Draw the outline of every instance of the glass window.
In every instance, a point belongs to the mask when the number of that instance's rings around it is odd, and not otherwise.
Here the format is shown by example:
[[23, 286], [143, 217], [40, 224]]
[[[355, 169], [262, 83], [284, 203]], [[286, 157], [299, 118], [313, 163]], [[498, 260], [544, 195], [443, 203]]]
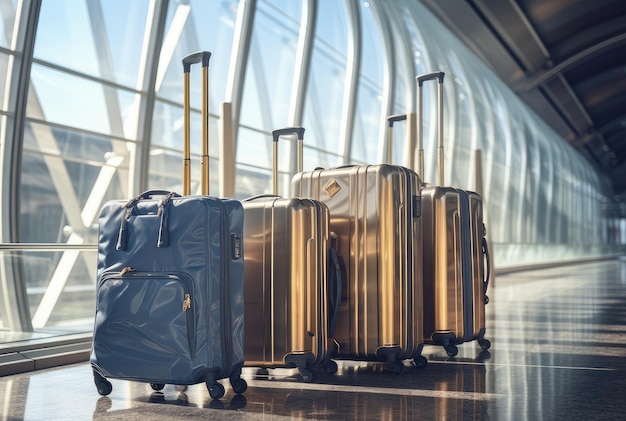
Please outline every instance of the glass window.
[[477, 138], [474, 134], [473, 125], [474, 121], [472, 111], [473, 106], [470, 101], [469, 88], [470, 79], [466, 74], [460, 58], [454, 50], [450, 50], [447, 55], [447, 59], [450, 66], [450, 71], [444, 79], [444, 99], [450, 103], [444, 110], [450, 114], [444, 115], [444, 129], [447, 133], [446, 137], [451, 142], [444, 144], [447, 161], [451, 163], [450, 178], [446, 184], [466, 189], [475, 189], [475, 175], [471, 170], [474, 151], [477, 147]]
[[[0, 8], [0, 46], [9, 49], [13, 49], [13, 36], [15, 33], [14, 29], [17, 12], [17, 7], [18, 0], [2, 1], [2, 8]], [[22, 50], [19, 46], [17, 50]]]
[[318, 15], [316, 23], [316, 30], [303, 118], [303, 124], [307, 129], [307, 139], [304, 143], [343, 157], [343, 142], [339, 141], [342, 123], [342, 107], [345, 93], [347, 50], [348, 44], [347, 27], [348, 23], [345, 3], [331, 0], [320, 0], [318, 4]]
[[383, 49], [382, 42], [381, 29], [374, 15], [375, 11], [367, 2], [359, 2], [361, 10], [361, 28], [362, 38], [361, 61], [352, 145], [351, 154], [351, 160], [366, 163], [376, 163], [381, 162], [384, 136], [385, 115], [382, 106], [383, 84], [385, 56], [387, 54]]
[[87, 2], [77, 2], [70, 0], [43, 0], [39, 17], [39, 23], [34, 53], [34, 57], [83, 73], [134, 88], [138, 86], [139, 73], [144, 70], [141, 65], [143, 58], [144, 38], [148, 11], [150, 4], [149, 0], [128, 1], [124, 0], [95, 0]]
[[[183, 104], [183, 68], [181, 62], [182, 58], [189, 53], [201, 50], [211, 51], [212, 55], [209, 66], [210, 85], [209, 94], [210, 112], [218, 113], [220, 103], [225, 101], [231, 55], [233, 47], [233, 37], [238, 8], [240, 4], [239, 0], [224, 0], [218, 1], [192, 0], [184, 2], [170, 0], [167, 15], [163, 45], [160, 56], [156, 87], [157, 95], [161, 98], [170, 100], [180, 104]], [[191, 106], [196, 109], [201, 109], [201, 72], [197, 69], [193, 69], [190, 76], [191, 81], [190, 88]], [[246, 2], [241, 2], [242, 7]]]
[[[170, 149], [182, 153], [183, 149], [184, 131], [184, 119], [182, 106], [178, 105], [173, 105], [167, 102], [155, 101], [155, 109], [153, 118], [152, 135], [152, 139], [151, 143], [153, 147]], [[200, 110], [192, 110], [190, 118], [190, 150], [192, 155], [200, 156], [202, 153], [202, 120]], [[219, 153], [219, 149], [217, 120], [213, 118], [209, 118], [209, 155], [217, 157]]]
[[[248, 65], [246, 74], [240, 119], [240, 124], [246, 126], [268, 131], [288, 125], [294, 73], [296, 52], [299, 32], [299, 20], [295, 21], [272, 6], [266, 1], [260, 1], [256, 12], [250, 50], [250, 61]], [[242, 143], [240, 148], [247, 149], [246, 144]]]
[[126, 137], [125, 129], [129, 129], [129, 135], [134, 136], [134, 130], [130, 128], [135, 126], [138, 116], [138, 110], [136, 106], [138, 99], [136, 94], [129, 91], [117, 90], [97, 82], [33, 63], [31, 74], [31, 87], [27, 111], [27, 116], [49, 122], [115, 136]]
[[0, 75], [4, 75], [0, 80], [0, 111], [8, 111], [8, 98], [6, 97], [8, 94], [8, 87], [10, 83], [9, 79], [10, 75], [8, 66], [9, 62], [9, 55], [0, 53]]

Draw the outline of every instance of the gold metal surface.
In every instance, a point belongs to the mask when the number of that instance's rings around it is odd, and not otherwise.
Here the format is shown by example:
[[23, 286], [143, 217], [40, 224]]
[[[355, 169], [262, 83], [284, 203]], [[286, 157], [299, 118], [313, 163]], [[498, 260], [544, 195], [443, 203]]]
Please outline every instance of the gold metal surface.
[[191, 308], [191, 303], [190, 294], [185, 294], [184, 297], [184, 299], [182, 307], [182, 311], [184, 312], [188, 309]]
[[190, 195], [191, 178], [190, 167], [190, 73], [185, 71], [184, 76], [184, 135], [183, 158], [183, 195]]
[[[466, 335], [464, 324], [465, 317], [473, 317], [473, 331], [468, 333], [476, 338], [481, 329], [485, 327], [485, 309], [483, 288], [484, 264], [482, 252], [483, 219], [482, 214], [482, 200], [477, 193], [469, 192], [471, 261], [471, 290], [464, 291], [461, 269], [462, 264], [460, 199], [459, 191], [453, 188], [431, 187], [422, 190], [422, 215], [424, 226], [424, 301], [429, 304], [425, 306], [425, 340], [429, 343], [434, 333], [452, 332], [459, 340]], [[472, 294], [473, 312], [464, 311], [463, 294]]]
[[457, 189], [437, 187], [422, 188], [422, 212], [424, 264], [424, 323], [425, 329], [424, 338], [427, 343], [431, 342], [433, 333], [457, 332], [462, 326], [462, 319], [459, 327], [459, 317], [462, 317], [462, 303], [459, 267], [459, 263], [457, 258], [459, 243], [458, 222], [459, 196]]
[[325, 298], [328, 293], [326, 274], [329, 234], [328, 227], [329, 215], [327, 207], [322, 204], [316, 205], [310, 200], [273, 198], [244, 202], [244, 231], [245, 263], [244, 267], [245, 355], [246, 365], [272, 367], [283, 366], [287, 355], [312, 353], [319, 361], [325, 356], [329, 346], [327, 337], [328, 317]]
[[[413, 218], [409, 211], [411, 195], [419, 195], [418, 187], [420, 183], [416, 173], [411, 172], [409, 180], [399, 167], [388, 165], [373, 165], [321, 170], [298, 174], [292, 180], [292, 194], [314, 198], [322, 201], [328, 206], [331, 215], [330, 230], [338, 235], [338, 254], [344, 258], [347, 276], [334, 339], [339, 343], [340, 356], [362, 359], [374, 359], [378, 349], [387, 346], [397, 346], [410, 355], [423, 341], [422, 308], [422, 258], [420, 236], [421, 225], [419, 218]], [[407, 244], [408, 232], [415, 241], [412, 245]], [[413, 189], [409, 196], [406, 189]]]
[[474, 336], [477, 336], [479, 331], [486, 325], [483, 282], [485, 273], [484, 258], [482, 250], [482, 241], [485, 231], [483, 221], [483, 205], [481, 196], [477, 193], [472, 192], [468, 192], [469, 200], [471, 231], [472, 276], [474, 311]]
[[202, 146], [201, 169], [201, 195], [209, 195], [209, 109], [208, 111], [209, 103], [209, 67], [207, 66], [202, 68], [203, 75], [202, 80]]
[[331, 198], [341, 190], [341, 187], [337, 181], [333, 179], [332, 178], [329, 182], [324, 185], [324, 190], [330, 198]]
[[233, 128], [232, 103], [226, 102], [221, 103], [219, 141], [220, 145], [219, 150], [220, 155], [219, 164], [219, 197], [235, 197], [235, 160], [234, 151]]

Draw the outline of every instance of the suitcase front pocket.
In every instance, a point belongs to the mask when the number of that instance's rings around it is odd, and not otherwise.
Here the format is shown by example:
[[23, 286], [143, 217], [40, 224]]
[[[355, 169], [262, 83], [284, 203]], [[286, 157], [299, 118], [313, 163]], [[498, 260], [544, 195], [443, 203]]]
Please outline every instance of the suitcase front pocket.
[[118, 377], [115, 372], [119, 370], [120, 377], [151, 380], [163, 378], [163, 376], [176, 378], [179, 371], [188, 371], [188, 365], [195, 355], [195, 323], [192, 282], [185, 274], [137, 272], [125, 269], [121, 272], [105, 274], [98, 284], [96, 322], [94, 333], [94, 350], [98, 360], [98, 365], [110, 372], [110, 377]]

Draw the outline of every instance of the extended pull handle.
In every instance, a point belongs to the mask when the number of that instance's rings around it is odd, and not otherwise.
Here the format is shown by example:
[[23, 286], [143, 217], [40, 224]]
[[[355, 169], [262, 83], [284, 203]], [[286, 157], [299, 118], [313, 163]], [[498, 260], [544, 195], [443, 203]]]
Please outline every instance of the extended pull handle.
[[[414, 161], [415, 143], [414, 139], [415, 127], [415, 113], [411, 113], [407, 114], [398, 114], [387, 116], [388, 128], [387, 155], [387, 163], [392, 164], [393, 148], [393, 126], [395, 122], [403, 121], [407, 120], [407, 131], [408, 137], [406, 158], [407, 167], [414, 170]], [[422, 165], [418, 170], [418, 175], [422, 178], [423, 164], [423, 152], [421, 158]]]
[[278, 142], [280, 137], [285, 135], [296, 134], [297, 138], [297, 172], [302, 172], [303, 166], [303, 138], [305, 130], [303, 127], [296, 126], [294, 127], [288, 127], [274, 130], [272, 133], [273, 137], [273, 190], [274, 194], [278, 194]]
[[209, 92], [209, 61], [212, 53], [206, 51], [199, 51], [185, 56], [182, 60], [184, 72], [184, 139], [183, 162], [183, 195], [191, 195], [190, 144], [190, 71], [193, 64], [201, 63], [203, 73], [202, 78], [202, 147], [201, 170], [201, 192], [204, 196], [209, 194], [209, 114], [208, 110]]
[[387, 116], [388, 128], [387, 154], [387, 163], [390, 164], [392, 163], [393, 145], [393, 126], [395, 122], [401, 121], [405, 121], [407, 118], [407, 114], [397, 114], [393, 115]]
[[[443, 134], [443, 84], [445, 72], [438, 71], [415, 76], [418, 84], [418, 152], [423, 158], [423, 91], [422, 86], [424, 82], [437, 79], [438, 81], [438, 112], [437, 116], [438, 130], [438, 184], [443, 187], [444, 183], [444, 157]], [[423, 167], [423, 161], [419, 165]], [[423, 176], [421, 172], [419, 176]]]

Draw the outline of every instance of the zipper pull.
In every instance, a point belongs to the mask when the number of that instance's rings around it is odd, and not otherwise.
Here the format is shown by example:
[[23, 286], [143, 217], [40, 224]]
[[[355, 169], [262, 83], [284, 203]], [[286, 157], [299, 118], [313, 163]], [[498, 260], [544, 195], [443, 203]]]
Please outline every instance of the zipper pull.
[[182, 311], [184, 312], [188, 309], [191, 308], [191, 303], [190, 294], [185, 294], [183, 303], [182, 307]]
[[130, 267], [124, 267], [119, 274], [119, 276], [123, 276], [127, 273], [130, 272], [135, 271], [135, 269], [129, 266]]

